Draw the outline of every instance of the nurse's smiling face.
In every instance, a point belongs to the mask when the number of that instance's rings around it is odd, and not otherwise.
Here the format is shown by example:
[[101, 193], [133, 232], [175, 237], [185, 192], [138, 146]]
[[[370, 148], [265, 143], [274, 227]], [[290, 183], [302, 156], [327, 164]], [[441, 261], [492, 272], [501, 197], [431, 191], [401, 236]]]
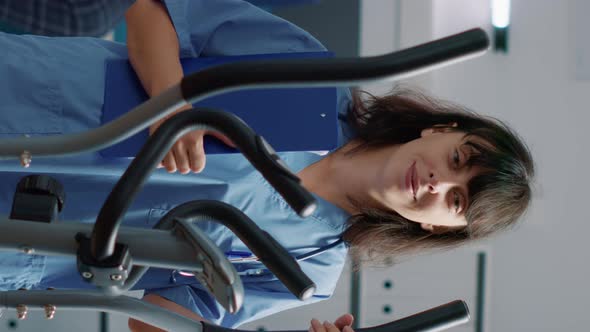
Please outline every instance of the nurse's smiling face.
[[422, 131], [421, 137], [399, 146], [392, 154], [380, 172], [380, 181], [374, 190], [374, 196], [378, 197], [382, 204], [395, 211], [408, 220], [420, 223], [425, 230], [436, 231], [438, 225], [448, 228], [462, 228], [468, 224], [465, 215], [470, 199], [468, 189], [468, 182], [482, 170], [468, 166], [469, 157], [475, 150], [466, 143], [465, 133], [457, 131], [451, 131], [447, 128], [430, 128]]

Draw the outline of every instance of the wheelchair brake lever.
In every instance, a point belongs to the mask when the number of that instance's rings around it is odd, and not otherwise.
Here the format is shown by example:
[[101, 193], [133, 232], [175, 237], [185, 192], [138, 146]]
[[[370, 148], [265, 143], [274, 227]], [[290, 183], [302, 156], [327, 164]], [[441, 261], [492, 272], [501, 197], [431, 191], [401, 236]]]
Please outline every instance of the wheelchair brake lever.
[[197, 228], [191, 227], [191, 223], [186, 220], [181, 219], [177, 219], [175, 225], [175, 232], [182, 235], [185, 239], [189, 241], [194, 249], [197, 253], [196, 258], [202, 265], [202, 271], [193, 271], [195, 278], [213, 294], [216, 299], [228, 312], [233, 313], [237, 312], [242, 306], [244, 298], [244, 290], [243, 285], [234, 267], [227, 259], [222, 251], [201, 231]]

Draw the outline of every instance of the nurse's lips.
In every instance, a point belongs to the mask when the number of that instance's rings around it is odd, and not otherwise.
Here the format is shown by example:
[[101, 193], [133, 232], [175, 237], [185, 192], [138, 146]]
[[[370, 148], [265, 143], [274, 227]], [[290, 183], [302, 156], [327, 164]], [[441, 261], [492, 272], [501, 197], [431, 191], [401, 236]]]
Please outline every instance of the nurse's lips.
[[414, 200], [416, 200], [416, 193], [418, 185], [418, 181], [416, 171], [416, 162], [414, 162], [409, 168], [406, 173], [405, 181], [406, 185], [406, 189], [411, 193]]
[[414, 200], [417, 200], [417, 192], [419, 188], [419, 180], [417, 172], [416, 163], [414, 163], [414, 165], [412, 168], [412, 188]]

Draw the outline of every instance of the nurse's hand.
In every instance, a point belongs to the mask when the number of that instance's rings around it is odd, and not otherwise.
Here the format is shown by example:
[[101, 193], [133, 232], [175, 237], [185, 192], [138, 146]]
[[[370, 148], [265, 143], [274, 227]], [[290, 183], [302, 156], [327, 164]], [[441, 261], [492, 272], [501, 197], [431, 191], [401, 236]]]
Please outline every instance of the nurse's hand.
[[[163, 2], [150, 0], [137, 0], [127, 11], [125, 16], [127, 24], [127, 44], [129, 59], [145, 90], [150, 97], [156, 96], [172, 86], [179, 83], [184, 76], [179, 57], [179, 44], [176, 32]], [[209, 134], [218, 137], [226, 144], [230, 141], [220, 135], [201, 131], [194, 131], [183, 136], [177, 141], [161, 162], [160, 167], [164, 167], [171, 173], [178, 171], [184, 174], [191, 172], [201, 172], [205, 166], [205, 153], [203, 147], [203, 136]], [[162, 120], [150, 126], [150, 136], [166, 120]], [[190, 108], [190, 105], [186, 105], [173, 114]]]
[[[205, 168], [206, 160], [203, 144], [203, 136], [208, 135], [216, 137], [226, 144], [233, 147], [235, 146], [228, 138], [216, 132], [200, 130], [196, 130], [186, 134], [176, 141], [172, 147], [158, 166], [158, 168], [165, 167], [168, 172], [173, 173], [178, 170], [181, 174], [186, 174], [190, 172], [199, 173]], [[169, 117], [156, 123], [150, 127], [149, 132], [151, 136], [157, 129]], [[191, 108], [188, 105], [173, 114]]]
[[316, 319], [315, 318], [311, 320], [311, 327], [309, 328], [309, 332], [354, 332], [351, 326], [353, 322], [354, 318], [351, 314], [345, 314], [341, 316], [333, 323], [326, 321], [323, 323]]

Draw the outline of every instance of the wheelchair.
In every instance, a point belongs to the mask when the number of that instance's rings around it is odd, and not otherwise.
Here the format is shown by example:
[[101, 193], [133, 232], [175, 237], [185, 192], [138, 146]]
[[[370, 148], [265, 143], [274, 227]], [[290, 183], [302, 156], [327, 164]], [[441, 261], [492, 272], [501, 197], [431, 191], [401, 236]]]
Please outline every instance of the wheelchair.
[[[223, 253], [205, 234], [190, 225], [201, 220], [213, 220], [221, 223], [233, 231], [297, 298], [304, 300], [314, 294], [315, 286], [285, 249], [239, 210], [225, 203], [214, 201], [190, 201], [169, 211], [152, 230], [121, 226], [125, 212], [142, 186], [176, 140], [188, 132], [199, 129], [218, 131], [229, 138], [237, 148], [301, 217], [309, 216], [315, 208], [314, 197], [300, 185], [299, 180], [279, 157], [270, 144], [234, 115], [220, 111], [200, 108], [182, 112], [167, 120], [149, 139], [124, 172], [103, 205], [94, 224], [54, 223], [65, 202], [65, 193], [58, 181], [43, 175], [28, 176], [19, 181], [10, 217], [0, 217], [0, 250], [41, 255], [64, 255], [76, 258], [81, 277], [97, 287], [91, 291], [63, 290], [0, 291], [0, 308], [15, 309], [21, 318], [30, 310], [44, 310], [49, 319], [57, 310], [91, 310], [121, 313], [163, 329], [174, 331], [206, 331], [222, 332], [230, 329], [191, 319], [123, 294], [132, 287], [150, 267], [190, 271], [228, 312], [236, 312], [245, 300], [242, 283], [236, 271]], [[0, 140], [0, 159], [18, 159], [25, 168], [37, 157], [73, 155], [79, 153], [96, 151], [122, 141], [171, 113], [184, 102], [192, 103], [223, 92], [264, 87], [348, 86], [403, 77], [485, 52], [490, 45], [486, 34], [482, 29], [474, 29], [386, 55], [363, 58], [249, 60], [212, 67], [184, 77], [179, 84], [140, 105], [121, 117], [98, 128], [81, 133], [39, 138], [33, 137]], [[464, 301], [458, 300], [383, 325], [357, 329], [361, 332], [441, 331], [469, 320], [469, 311]]]

